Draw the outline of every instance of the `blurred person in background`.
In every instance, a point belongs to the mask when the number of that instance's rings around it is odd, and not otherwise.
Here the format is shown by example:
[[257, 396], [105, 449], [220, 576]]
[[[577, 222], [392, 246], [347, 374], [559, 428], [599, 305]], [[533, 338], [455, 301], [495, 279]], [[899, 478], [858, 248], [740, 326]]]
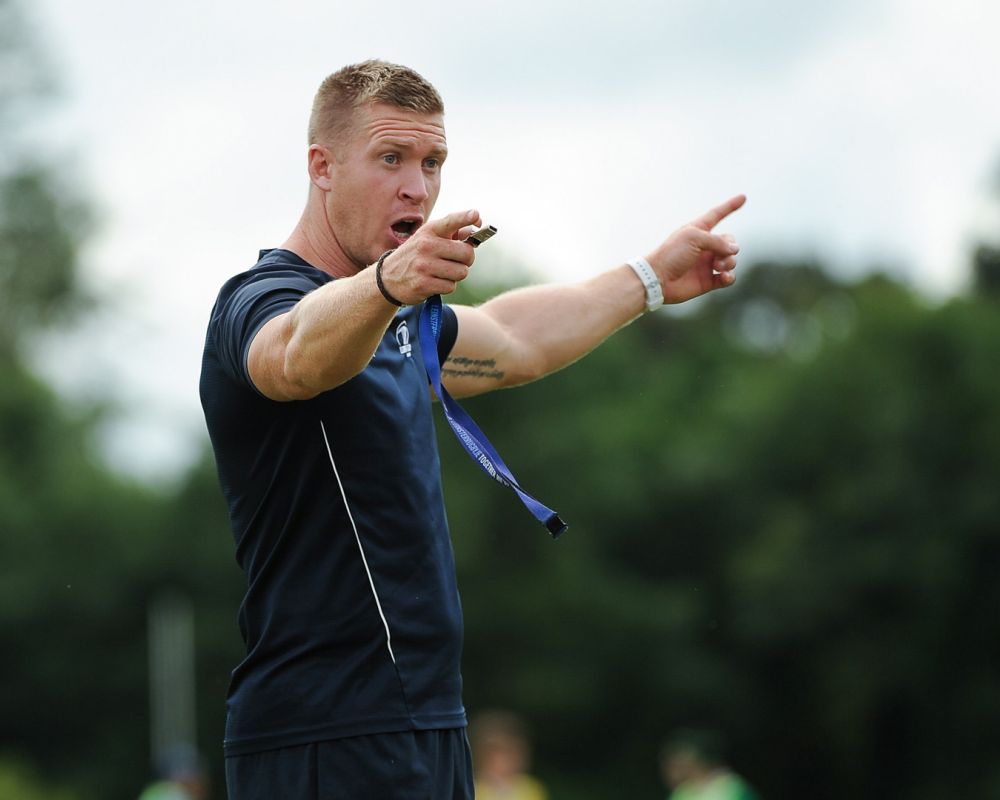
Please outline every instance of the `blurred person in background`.
[[475, 790], [477, 800], [548, 800], [548, 793], [538, 780], [527, 773], [530, 765], [530, 744], [524, 723], [516, 714], [504, 711], [491, 711], [478, 714], [469, 725], [475, 769]]
[[172, 748], [160, 759], [157, 772], [161, 779], [145, 788], [137, 800], [209, 800], [209, 784], [203, 761], [194, 748], [185, 745]]
[[724, 748], [721, 734], [710, 730], [679, 730], [662, 747], [660, 757], [661, 777], [670, 790], [669, 800], [759, 800], [757, 796], [742, 778], [736, 774], [726, 765], [723, 754]]
[[445, 391], [460, 398], [533, 381], [576, 361], [646, 311], [732, 285], [738, 248], [732, 238], [711, 230], [745, 203], [738, 195], [674, 232], [652, 251], [573, 285], [534, 285], [502, 294], [479, 306], [441, 306], [437, 341], [421, 344], [419, 317], [469, 275], [476, 249], [466, 240], [483, 221], [472, 208], [431, 220], [447, 153], [442, 100], [434, 87], [412, 69], [376, 60], [345, 67], [324, 80], [315, 98], [308, 133], [307, 168], [310, 184], [304, 212], [288, 239], [224, 285], [210, 314], [199, 391], [247, 590], [238, 618], [248, 655], [231, 674], [224, 745], [229, 800], [427, 797], [462, 800], [473, 795], [473, 779], [459, 669], [463, 624], [431, 410], [432, 395], [425, 356], [439, 362]]

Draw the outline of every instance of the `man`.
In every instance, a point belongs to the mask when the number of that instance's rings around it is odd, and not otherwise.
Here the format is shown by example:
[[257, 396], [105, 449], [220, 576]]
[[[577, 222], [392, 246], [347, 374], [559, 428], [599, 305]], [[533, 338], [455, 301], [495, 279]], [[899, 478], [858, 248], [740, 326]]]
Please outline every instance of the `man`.
[[[422, 302], [432, 296], [451, 293], [469, 274], [476, 250], [465, 240], [483, 221], [474, 209], [431, 218], [447, 153], [441, 97], [423, 78], [405, 67], [374, 61], [345, 67], [325, 80], [316, 96], [309, 127], [308, 170], [311, 184], [304, 214], [286, 242], [223, 286], [208, 324], [200, 393], [236, 540], [236, 558], [247, 574], [248, 587], [239, 618], [248, 656], [232, 673], [225, 747], [230, 800], [320, 798], [468, 798], [473, 792], [459, 669], [462, 623], [430, 409], [431, 395], [416, 326]], [[477, 308], [444, 306], [438, 349], [449, 394], [467, 396], [534, 380], [571, 363], [644, 311], [661, 288], [667, 302], [678, 302], [733, 283], [737, 248], [730, 238], [711, 234], [712, 227], [744, 203], [738, 196], [675, 233], [636, 267], [623, 265], [577, 285], [532, 287], [504, 294]], [[464, 369], [467, 359], [492, 362], [489, 370]]]

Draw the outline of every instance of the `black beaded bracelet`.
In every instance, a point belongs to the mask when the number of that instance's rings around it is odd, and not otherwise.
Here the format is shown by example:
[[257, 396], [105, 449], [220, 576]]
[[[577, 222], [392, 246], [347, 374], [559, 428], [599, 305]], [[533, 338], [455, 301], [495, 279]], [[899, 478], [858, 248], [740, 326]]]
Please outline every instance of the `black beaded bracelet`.
[[377, 286], [384, 298], [392, 304], [401, 308], [404, 304], [395, 298], [387, 289], [384, 284], [382, 277], [382, 271], [383, 263], [387, 256], [394, 252], [396, 249], [390, 249], [382, 254], [377, 261], [375, 272]]

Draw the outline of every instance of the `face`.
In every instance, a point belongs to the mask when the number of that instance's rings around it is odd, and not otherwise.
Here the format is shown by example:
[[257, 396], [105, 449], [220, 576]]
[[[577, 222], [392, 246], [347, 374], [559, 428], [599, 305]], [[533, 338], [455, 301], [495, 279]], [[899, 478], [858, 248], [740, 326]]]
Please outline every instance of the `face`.
[[372, 263], [386, 250], [400, 246], [429, 217], [440, 191], [441, 169], [447, 154], [443, 115], [418, 113], [385, 104], [373, 104], [356, 110], [354, 123], [342, 142], [330, 149], [326, 169], [329, 182], [317, 186], [326, 188], [325, 207], [330, 229], [340, 253], [359, 270]]
[[519, 739], [503, 735], [496, 735], [481, 746], [479, 769], [485, 778], [494, 782], [502, 783], [522, 773], [527, 768], [527, 753], [524, 743]]
[[664, 779], [668, 785], [675, 788], [686, 782], [696, 780], [704, 774], [704, 766], [695, 752], [687, 750], [680, 750], [672, 754], [663, 760], [662, 765]]

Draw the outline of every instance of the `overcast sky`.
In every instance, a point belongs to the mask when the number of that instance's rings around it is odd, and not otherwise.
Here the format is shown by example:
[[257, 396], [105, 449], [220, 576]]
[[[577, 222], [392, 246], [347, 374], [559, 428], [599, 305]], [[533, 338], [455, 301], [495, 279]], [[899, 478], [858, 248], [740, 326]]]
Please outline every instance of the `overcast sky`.
[[312, 96], [322, 77], [342, 65], [375, 56], [412, 65], [439, 88], [445, 100], [450, 154], [435, 215], [474, 206], [501, 231], [494, 247], [530, 266], [539, 279], [574, 280], [648, 251], [680, 224], [738, 191], [748, 194], [748, 205], [725, 225], [742, 243], [744, 263], [774, 255], [814, 255], [847, 276], [884, 265], [932, 297], [946, 297], [966, 285], [969, 245], [990, 225], [990, 180], [1000, 164], [1000, 3], [984, 0], [852, 0], [815, 4], [794, 0], [623, 0], [599, 5], [521, 0], [472, 4], [286, 0], [280, 4], [198, 0], [153, 4], [108, 0], [38, 0], [31, 12], [65, 91], [52, 131], [72, 156], [74, 173], [99, 210], [101, 227], [84, 254], [88, 281], [116, 295], [109, 314], [47, 360], [76, 393], [113, 387], [124, 408], [110, 445], [119, 464], [149, 475], [181, 466], [205, 437], [196, 392], [206, 317], [221, 282], [254, 262], [258, 248], [280, 244], [296, 222], [306, 193], [304, 132]]

